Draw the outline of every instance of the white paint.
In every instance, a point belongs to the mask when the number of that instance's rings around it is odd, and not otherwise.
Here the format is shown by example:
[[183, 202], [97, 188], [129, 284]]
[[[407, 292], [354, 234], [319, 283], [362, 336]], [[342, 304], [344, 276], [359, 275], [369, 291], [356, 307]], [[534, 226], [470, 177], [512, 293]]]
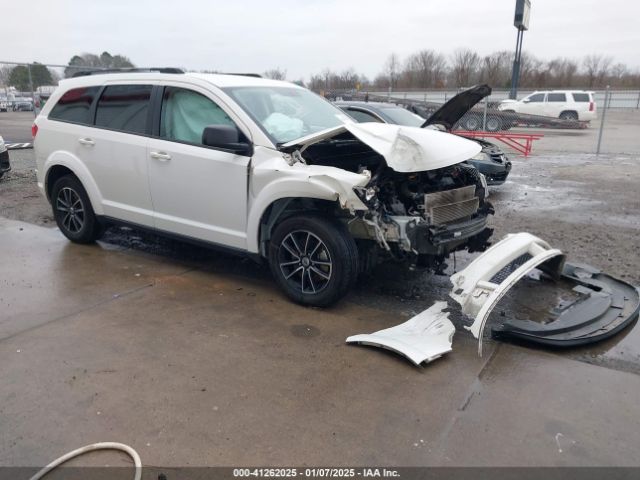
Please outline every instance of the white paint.
[[348, 131], [361, 141], [384, 157], [389, 167], [399, 172], [415, 172], [431, 170], [450, 166], [468, 159], [478, 154], [481, 150], [481, 146], [476, 142], [451, 134], [434, 130], [380, 123], [348, 123], [342, 126], [335, 127], [286, 143], [283, 148], [297, 147], [304, 149], [314, 144]]
[[[482, 356], [482, 338], [485, 325], [489, 315], [502, 297], [522, 278], [533, 269], [552, 258], [559, 256], [564, 257], [560, 250], [551, 248], [549, 244], [534, 235], [527, 233], [519, 233], [508, 235], [470, 263], [465, 269], [452, 275], [450, 279], [453, 285], [450, 296], [461, 305], [463, 313], [474, 318], [473, 325], [464, 328], [468, 330], [478, 339], [478, 353]], [[527, 253], [533, 257], [516, 269], [499, 284], [490, 281], [496, 273], [516, 259]]]
[[447, 301], [439, 301], [426, 310], [399, 325], [370, 334], [363, 334], [351, 336], [346, 339], [346, 343], [355, 343], [383, 347], [405, 356], [417, 366], [424, 362], [430, 362], [451, 351], [452, 340], [455, 332], [455, 327], [448, 318], [449, 313], [443, 311], [447, 306]]

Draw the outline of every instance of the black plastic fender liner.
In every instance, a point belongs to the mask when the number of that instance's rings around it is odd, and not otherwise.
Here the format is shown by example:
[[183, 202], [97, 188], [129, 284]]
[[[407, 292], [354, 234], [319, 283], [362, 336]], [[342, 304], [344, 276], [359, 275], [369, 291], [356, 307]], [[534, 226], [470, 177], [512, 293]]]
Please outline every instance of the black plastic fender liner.
[[492, 328], [492, 337], [500, 339], [515, 339], [555, 347], [573, 347], [597, 342], [611, 337], [635, 321], [638, 317], [640, 309], [640, 289], [604, 273], [597, 269], [588, 265], [566, 263], [560, 278], [575, 284], [573, 291], [578, 294], [578, 298], [569, 304], [553, 307], [549, 310], [553, 321], [542, 323], [530, 320], [508, 320]]

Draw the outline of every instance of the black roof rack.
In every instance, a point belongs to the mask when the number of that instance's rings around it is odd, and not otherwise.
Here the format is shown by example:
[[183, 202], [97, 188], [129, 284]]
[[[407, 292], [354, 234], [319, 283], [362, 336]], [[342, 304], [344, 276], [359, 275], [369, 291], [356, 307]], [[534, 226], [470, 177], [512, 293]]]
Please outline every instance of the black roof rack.
[[227, 75], [244, 76], [258, 78], [262, 78], [262, 75], [261, 75], [257, 73], [234, 73], [224, 72], [220, 72], [217, 74]]
[[83, 70], [73, 73], [72, 78], [86, 76], [106, 74], [117, 73], [147, 73], [152, 72], [172, 74], [181, 74], [185, 73], [184, 69], [172, 67], [152, 67], [150, 68], [116, 68], [112, 69], [90, 70]]

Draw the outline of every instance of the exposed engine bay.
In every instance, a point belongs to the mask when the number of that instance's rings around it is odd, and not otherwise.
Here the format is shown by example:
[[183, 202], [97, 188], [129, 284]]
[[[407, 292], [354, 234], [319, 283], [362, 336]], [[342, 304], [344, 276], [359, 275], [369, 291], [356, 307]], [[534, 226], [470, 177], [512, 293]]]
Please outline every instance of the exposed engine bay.
[[339, 136], [310, 146], [300, 154], [307, 164], [338, 167], [355, 173], [370, 172], [371, 180], [365, 187], [356, 187], [355, 192], [369, 210], [355, 213], [355, 218], [346, 218], [349, 229], [355, 238], [362, 241], [373, 240], [391, 257], [397, 260], [408, 261], [415, 267], [427, 267], [440, 272], [445, 266], [444, 261], [449, 254], [457, 250], [482, 251], [487, 248], [492, 231], [486, 227], [487, 216], [494, 213], [491, 204], [486, 200], [487, 186], [484, 178], [472, 164], [464, 162], [437, 169], [417, 172], [398, 172], [388, 167], [383, 157], [372, 149], [346, 132]]

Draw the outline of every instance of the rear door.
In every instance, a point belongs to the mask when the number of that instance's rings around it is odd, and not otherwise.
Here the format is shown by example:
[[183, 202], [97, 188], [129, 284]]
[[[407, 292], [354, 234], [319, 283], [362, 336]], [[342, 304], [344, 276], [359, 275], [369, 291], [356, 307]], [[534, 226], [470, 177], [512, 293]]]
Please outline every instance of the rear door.
[[[155, 225], [158, 229], [206, 241], [242, 249], [246, 247], [247, 190], [250, 158], [203, 145], [201, 139], [205, 126], [218, 124], [239, 126], [239, 121], [230, 109], [210, 92], [199, 87], [176, 83], [164, 86], [156, 95], [157, 111], [154, 121], [154, 135], [149, 142], [147, 159], [149, 171], [149, 180], [154, 209]], [[239, 128], [246, 136], [247, 128]]]
[[563, 92], [549, 92], [547, 95], [547, 99], [545, 107], [545, 115], [558, 118], [563, 111], [570, 110], [574, 110], [574, 108], [569, 108], [567, 94]]
[[147, 166], [147, 155], [148, 131], [150, 131], [150, 97], [153, 85], [147, 83], [109, 84], [102, 90], [96, 106], [94, 127], [91, 132], [79, 141], [84, 143], [84, 148], [92, 153], [85, 162], [97, 183], [103, 198], [104, 215], [146, 226], [153, 226], [153, 209], [149, 188]]

